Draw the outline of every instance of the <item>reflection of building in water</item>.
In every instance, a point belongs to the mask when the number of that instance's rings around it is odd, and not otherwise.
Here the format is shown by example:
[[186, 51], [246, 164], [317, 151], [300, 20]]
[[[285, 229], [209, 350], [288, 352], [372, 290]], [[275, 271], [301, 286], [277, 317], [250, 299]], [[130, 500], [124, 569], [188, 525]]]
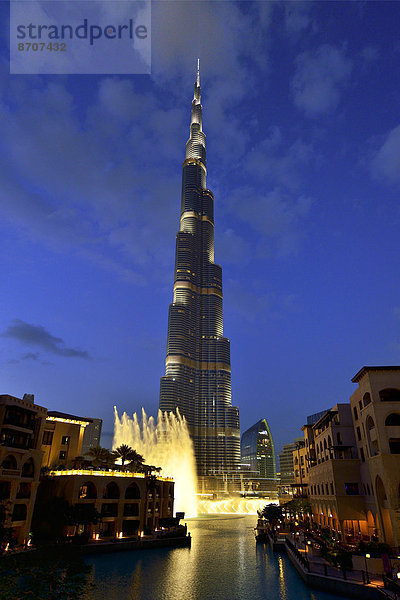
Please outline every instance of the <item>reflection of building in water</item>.
[[400, 502], [400, 366], [385, 366], [381, 367], [363, 367], [352, 380], [358, 387], [351, 397], [349, 403], [338, 403], [330, 410], [322, 412], [317, 420], [303, 427], [304, 436], [302, 449], [295, 448], [293, 454], [295, 476], [295, 494], [307, 497], [312, 510], [312, 518], [320, 527], [329, 527], [335, 535], [339, 535], [351, 541], [378, 539], [398, 549], [400, 545], [400, 514], [398, 509]]
[[243, 433], [241, 440], [241, 463], [240, 468], [243, 472], [247, 491], [268, 492], [276, 492], [277, 488], [276, 459], [272, 435], [266, 419], [262, 419], [255, 424]]

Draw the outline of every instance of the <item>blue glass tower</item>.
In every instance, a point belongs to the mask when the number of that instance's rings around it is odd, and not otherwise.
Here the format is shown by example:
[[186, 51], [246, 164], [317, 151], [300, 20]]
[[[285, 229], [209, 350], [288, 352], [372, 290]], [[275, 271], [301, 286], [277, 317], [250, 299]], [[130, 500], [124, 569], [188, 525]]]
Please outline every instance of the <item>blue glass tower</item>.
[[241, 441], [241, 462], [250, 465], [250, 470], [258, 473], [261, 478], [276, 480], [276, 460], [273, 439], [269, 426], [266, 419], [262, 419], [255, 424], [243, 433]]

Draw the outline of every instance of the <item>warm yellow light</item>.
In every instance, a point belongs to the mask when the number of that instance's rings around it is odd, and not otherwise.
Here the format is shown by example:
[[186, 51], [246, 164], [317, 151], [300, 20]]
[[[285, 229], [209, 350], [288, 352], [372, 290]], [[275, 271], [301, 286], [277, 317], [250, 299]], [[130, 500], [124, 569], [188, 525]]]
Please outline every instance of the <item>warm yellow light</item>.
[[[115, 470], [109, 471], [99, 471], [87, 469], [68, 469], [70, 470], [50, 471], [50, 476], [69, 476], [73, 475], [78, 476], [80, 475], [85, 476], [90, 476], [117, 477], [140, 478], [145, 478], [145, 473], [134, 473], [122, 471]], [[173, 481], [173, 478], [157, 476], [157, 480], [162, 481]]]
[[72, 419], [68, 419], [59, 417], [47, 416], [45, 421], [54, 421], [64, 423], [74, 424], [79, 425], [83, 427], [85, 427], [90, 424], [88, 423], [90, 422], [77, 420]]
[[368, 559], [370, 558], [370, 554], [368, 552], [366, 555], [367, 560]]
[[121, 532], [123, 531], [119, 532], [118, 537], [120, 540], [123, 536], [123, 532]]
[[99, 533], [96, 533], [95, 538], [97, 540], [99, 540]]

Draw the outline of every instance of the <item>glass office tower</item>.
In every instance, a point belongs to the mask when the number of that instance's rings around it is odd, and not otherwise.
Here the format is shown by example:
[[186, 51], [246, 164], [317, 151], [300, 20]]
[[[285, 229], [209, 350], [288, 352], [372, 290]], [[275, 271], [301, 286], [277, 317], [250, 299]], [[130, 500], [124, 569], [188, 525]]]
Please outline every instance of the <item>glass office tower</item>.
[[177, 234], [173, 301], [169, 308], [166, 366], [165, 376], [160, 379], [160, 410], [165, 411], [178, 411], [186, 418], [194, 445], [198, 475], [202, 476], [223, 474], [235, 470], [240, 459], [239, 411], [231, 403], [230, 341], [223, 335], [222, 267], [214, 262], [214, 234], [213, 195], [206, 185], [206, 137], [202, 128], [202, 108], [200, 94], [200, 76], [198, 67], [191, 110], [190, 135], [186, 145], [186, 153], [183, 165], [180, 228]]
[[255, 424], [243, 433], [241, 441], [241, 462], [250, 465], [250, 470], [258, 473], [261, 478], [276, 480], [276, 460], [272, 435], [266, 419], [262, 419]]

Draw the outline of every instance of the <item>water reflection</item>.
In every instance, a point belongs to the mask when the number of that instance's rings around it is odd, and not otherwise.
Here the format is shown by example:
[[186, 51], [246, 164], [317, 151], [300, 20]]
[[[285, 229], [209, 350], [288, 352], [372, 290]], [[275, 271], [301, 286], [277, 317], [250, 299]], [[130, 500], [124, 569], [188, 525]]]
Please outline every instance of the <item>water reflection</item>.
[[149, 550], [105, 555], [91, 558], [88, 562], [94, 565], [95, 589], [87, 593], [86, 600], [171, 600], [339, 600], [339, 597], [306, 588], [286, 556], [274, 553], [264, 545], [255, 543], [253, 528], [255, 524], [254, 517], [226, 517], [187, 522], [193, 538], [192, 548]]
[[278, 556], [279, 572], [279, 581], [280, 593], [280, 597], [282, 600], [286, 600], [286, 590], [285, 579], [284, 566], [284, 562], [282, 558], [282, 556]]

